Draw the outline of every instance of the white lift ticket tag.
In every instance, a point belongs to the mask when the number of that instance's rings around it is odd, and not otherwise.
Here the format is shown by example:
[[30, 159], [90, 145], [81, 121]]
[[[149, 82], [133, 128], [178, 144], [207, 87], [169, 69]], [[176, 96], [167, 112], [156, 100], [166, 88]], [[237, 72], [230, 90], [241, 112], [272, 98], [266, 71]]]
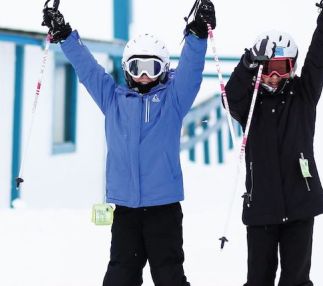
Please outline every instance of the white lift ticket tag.
[[302, 174], [304, 178], [312, 177], [310, 173], [309, 168], [308, 160], [303, 158], [300, 158], [299, 160]]
[[97, 225], [111, 225], [113, 221], [114, 212], [114, 208], [110, 205], [105, 203], [100, 203], [102, 204], [94, 204], [92, 208], [92, 222]]

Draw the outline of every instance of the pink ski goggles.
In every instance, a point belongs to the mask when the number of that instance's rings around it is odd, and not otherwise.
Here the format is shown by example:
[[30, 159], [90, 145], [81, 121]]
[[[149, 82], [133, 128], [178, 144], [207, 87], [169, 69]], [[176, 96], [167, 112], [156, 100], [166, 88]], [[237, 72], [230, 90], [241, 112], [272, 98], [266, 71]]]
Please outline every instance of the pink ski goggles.
[[261, 74], [265, 77], [270, 77], [274, 75], [275, 74], [280, 77], [285, 78], [289, 78], [290, 76], [290, 72], [292, 71], [293, 67], [293, 63], [291, 58], [276, 58], [264, 62], [263, 73]]

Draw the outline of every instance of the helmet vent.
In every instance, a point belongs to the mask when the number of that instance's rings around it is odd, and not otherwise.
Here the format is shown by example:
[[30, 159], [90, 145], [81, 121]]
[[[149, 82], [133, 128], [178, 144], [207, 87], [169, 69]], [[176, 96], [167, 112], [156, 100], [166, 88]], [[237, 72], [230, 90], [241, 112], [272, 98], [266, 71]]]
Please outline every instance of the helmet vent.
[[165, 44], [161, 40], [157, 38], [153, 35], [149, 33], [145, 33], [139, 35], [131, 40], [127, 43], [123, 53], [122, 59], [122, 63], [127, 62], [131, 57], [136, 56], [144, 56], [155, 57], [162, 60], [166, 64], [170, 64], [169, 53]]
[[293, 58], [296, 60], [298, 52], [298, 49], [296, 44], [293, 39], [289, 34], [283, 32], [275, 31], [277, 30], [272, 30], [259, 35], [256, 40], [256, 44], [264, 39], [267, 39], [276, 45], [275, 49], [275, 53], [274, 57], [277, 58], [286, 57]]

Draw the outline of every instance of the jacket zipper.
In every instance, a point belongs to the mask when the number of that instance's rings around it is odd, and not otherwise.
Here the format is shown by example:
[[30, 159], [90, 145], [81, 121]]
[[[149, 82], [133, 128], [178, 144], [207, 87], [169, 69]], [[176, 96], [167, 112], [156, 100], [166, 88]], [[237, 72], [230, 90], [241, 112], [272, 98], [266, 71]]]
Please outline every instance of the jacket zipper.
[[249, 193], [248, 191], [245, 192], [242, 197], [244, 198], [247, 206], [249, 209], [251, 206], [252, 199], [253, 193], [254, 182], [253, 173], [253, 162], [250, 162], [249, 165], [250, 173], [251, 185]]
[[145, 123], [149, 123], [150, 121], [150, 102], [149, 97], [148, 95], [145, 99]]
[[250, 200], [250, 204], [252, 201], [253, 193], [254, 183], [253, 168], [253, 162], [250, 162], [250, 167], [249, 165], [250, 169], [251, 183], [251, 188], [249, 194]]

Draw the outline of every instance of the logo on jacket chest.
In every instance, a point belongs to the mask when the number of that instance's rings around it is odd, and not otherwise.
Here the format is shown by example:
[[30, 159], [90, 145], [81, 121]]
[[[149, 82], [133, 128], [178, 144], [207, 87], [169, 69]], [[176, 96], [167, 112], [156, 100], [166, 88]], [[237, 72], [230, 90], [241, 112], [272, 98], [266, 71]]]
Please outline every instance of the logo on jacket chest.
[[157, 103], [161, 102], [160, 101], [160, 100], [157, 94], [155, 94], [152, 99], [152, 102]]

